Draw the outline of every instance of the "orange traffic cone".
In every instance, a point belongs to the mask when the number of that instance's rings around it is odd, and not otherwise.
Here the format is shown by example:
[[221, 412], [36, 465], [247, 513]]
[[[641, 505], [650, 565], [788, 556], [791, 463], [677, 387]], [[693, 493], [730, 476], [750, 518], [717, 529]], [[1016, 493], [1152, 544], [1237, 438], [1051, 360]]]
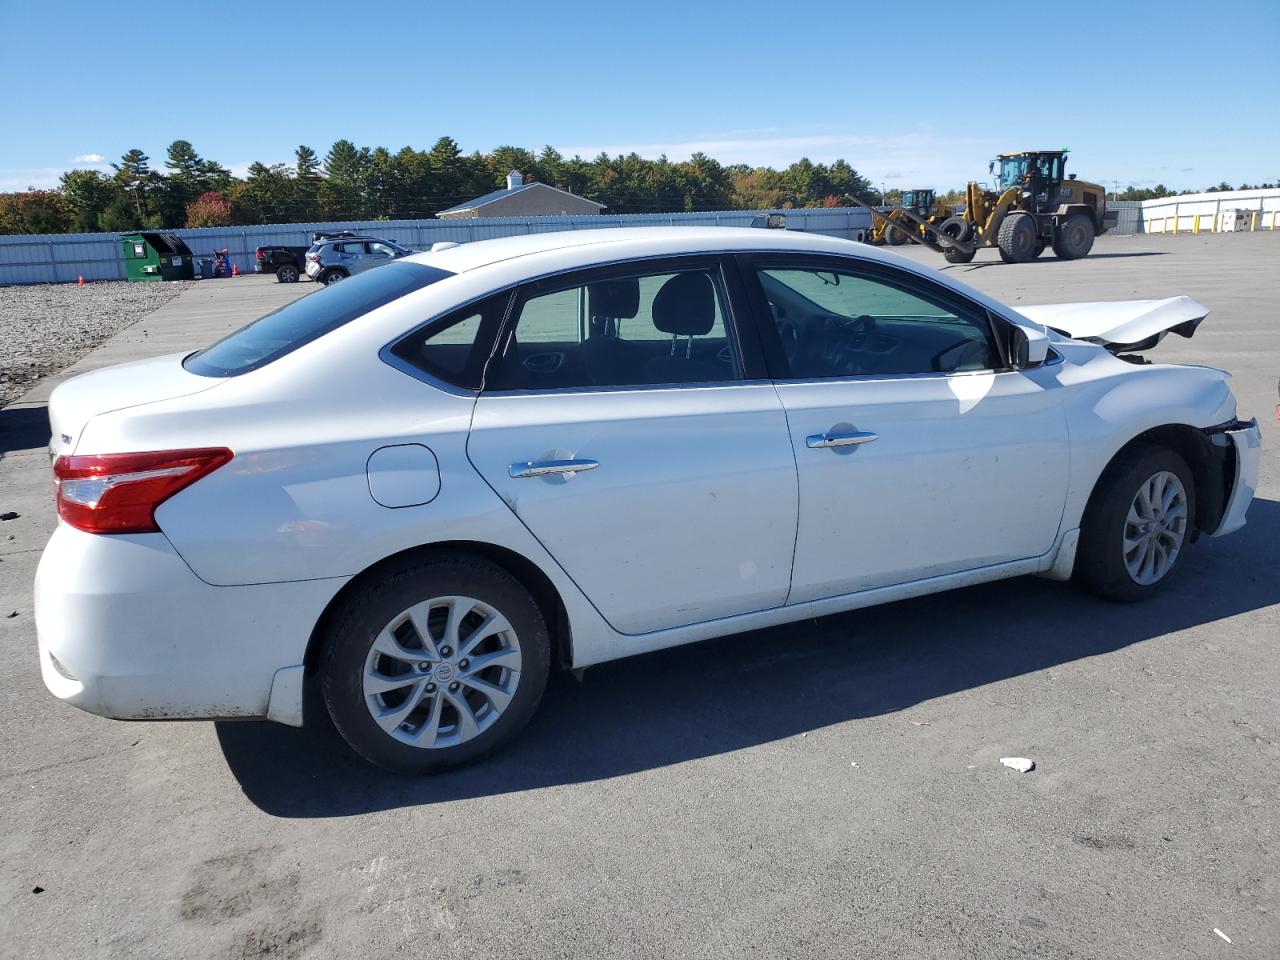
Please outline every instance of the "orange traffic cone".
[[82, 287], [85, 286], [85, 281], [83, 275], [80, 275], [78, 279], [78, 286]]
[[237, 265], [233, 264], [231, 276], [233, 277], [237, 277], [240, 275]]

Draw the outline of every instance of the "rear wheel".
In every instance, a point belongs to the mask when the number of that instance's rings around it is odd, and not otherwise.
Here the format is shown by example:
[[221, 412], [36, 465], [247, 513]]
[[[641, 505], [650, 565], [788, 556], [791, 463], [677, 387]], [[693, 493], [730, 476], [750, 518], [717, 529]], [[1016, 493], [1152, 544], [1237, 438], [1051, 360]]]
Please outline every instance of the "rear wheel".
[[1175, 573], [1182, 560], [1194, 520], [1195, 489], [1193, 474], [1181, 456], [1167, 448], [1145, 444], [1136, 446], [1106, 469], [1091, 499], [1081, 529], [1075, 569], [1076, 579], [1092, 592], [1109, 600], [1128, 602], [1144, 599], [1161, 589]]
[[997, 243], [1002, 259], [1007, 263], [1020, 263], [1027, 262], [1034, 258], [1036, 246], [1039, 241], [1035, 218], [1030, 214], [1023, 212], [1013, 212], [1005, 216], [998, 231]]
[[1082, 258], [1088, 255], [1094, 242], [1096, 232], [1092, 219], [1084, 213], [1073, 213], [1057, 226], [1053, 241], [1053, 249], [1059, 259], [1070, 260]]
[[321, 282], [325, 285], [331, 285], [346, 279], [347, 274], [342, 271], [337, 269], [333, 269], [326, 272], [321, 278]]
[[886, 228], [885, 235], [885, 240], [889, 245], [896, 246], [905, 244], [909, 241], [906, 233], [900, 228], [894, 225], [890, 225]]
[[277, 269], [276, 274], [278, 281], [282, 283], [290, 283], [297, 282], [299, 278], [299, 272], [297, 266], [290, 264], [286, 264], [281, 266]]
[[374, 764], [400, 772], [431, 773], [471, 763], [511, 739], [525, 726], [540, 701], [549, 674], [550, 646], [543, 615], [527, 591], [504, 570], [482, 559], [445, 559], [407, 561], [349, 599], [331, 622], [320, 670], [322, 696], [338, 731], [355, 751]]

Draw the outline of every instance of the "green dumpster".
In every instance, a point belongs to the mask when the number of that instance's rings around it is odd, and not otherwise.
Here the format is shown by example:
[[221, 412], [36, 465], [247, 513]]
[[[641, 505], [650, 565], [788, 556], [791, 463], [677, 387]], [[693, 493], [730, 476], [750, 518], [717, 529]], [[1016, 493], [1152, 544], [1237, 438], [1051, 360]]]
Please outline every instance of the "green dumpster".
[[125, 235], [122, 240], [127, 279], [133, 281], [194, 280], [193, 254], [183, 240], [171, 233], [148, 232]]

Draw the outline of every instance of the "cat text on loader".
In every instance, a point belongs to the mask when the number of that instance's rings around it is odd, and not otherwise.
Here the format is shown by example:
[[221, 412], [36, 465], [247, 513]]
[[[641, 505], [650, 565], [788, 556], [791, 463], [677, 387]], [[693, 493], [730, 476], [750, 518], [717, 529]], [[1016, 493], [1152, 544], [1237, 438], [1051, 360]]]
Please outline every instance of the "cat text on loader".
[[1017, 263], [1032, 261], [1050, 245], [1059, 259], [1070, 260], [1087, 256], [1096, 237], [1114, 223], [1116, 214], [1107, 212], [1104, 187], [1065, 175], [1066, 149], [1054, 151], [1029, 151], [1001, 154], [988, 166], [991, 173], [998, 173], [996, 190], [989, 190], [974, 181], [966, 185], [964, 213], [941, 224], [938, 230], [955, 243], [945, 245], [944, 256], [950, 263], [969, 263], [978, 247], [997, 247], [1004, 262]]

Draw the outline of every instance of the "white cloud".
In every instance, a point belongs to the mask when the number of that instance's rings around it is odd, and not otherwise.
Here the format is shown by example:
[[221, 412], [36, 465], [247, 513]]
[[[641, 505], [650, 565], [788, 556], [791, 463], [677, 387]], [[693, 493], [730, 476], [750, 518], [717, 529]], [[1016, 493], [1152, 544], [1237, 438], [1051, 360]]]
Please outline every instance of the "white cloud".
[[77, 163], [100, 164], [104, 162], [105, 158], [103, 155], [96, 153], [89, 153], [73, 156], [73, 161]]
[[806, 133], [774, 136], [752, 132], [741, 136], [716, 136], [669, 142], [568, 144], [557, 148], [567, 156], [579, 155], [590, 160], [602, 152], [612, 156], [634, 152], [649, 159], [664, 155], [674, 161], [686, 160], [693, 152], [703, 152], [725, 164], [743, 163], [783, 168], [804, 156], [815, 162], [829, 163], [842, 157], [860, 173], [877, 184], [883, 181], [911, 181], [941, 189], [959, 186], [986, 168], [986, 163], [1001, 146], [993, 141], [916, 132], [889, 135], [849, 133]]

